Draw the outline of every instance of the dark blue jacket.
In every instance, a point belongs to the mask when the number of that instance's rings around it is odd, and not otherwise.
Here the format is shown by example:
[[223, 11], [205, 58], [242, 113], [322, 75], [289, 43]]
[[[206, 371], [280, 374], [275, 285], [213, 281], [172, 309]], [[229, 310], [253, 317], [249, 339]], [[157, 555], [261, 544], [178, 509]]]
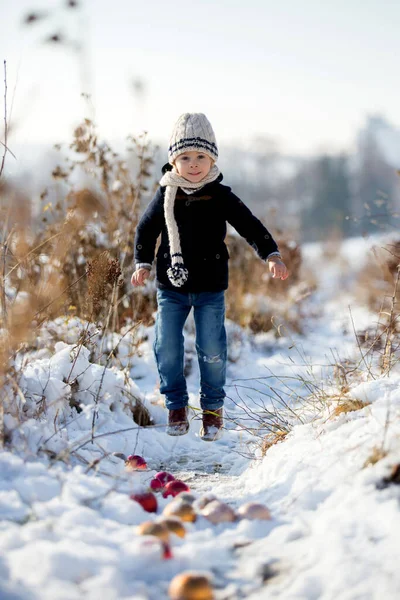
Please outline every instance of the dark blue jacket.
[[257, 252], [264, 261], [270, 253], [278, 251], [277, 245], [269, 232], [237, 196], [233, 194], [230, 187], [221, 184], [222, 174], [218, 179], [190, 195], [178, 188], [175, 202], [174, 213], [178, 227], [184, 263], [189, 273], [188, 281], [180, 288], [173, 286], [167, 276], [167, 270], [171, 264], [167, 230], [164, 215], [164, 199], [165, 187], [160, 187], [142, 217], [137, 227], [135, 239], [135, 263], [153, 263], [157, 238], [161, 232], [161, 241], [157, 254], [157, 287], [170, 289], [183, 292], [222, 291], [228, 288], [228, 264], [229, 254], [224, 241], [226, 234], [226, 222], [230, 223], [236, 230]]

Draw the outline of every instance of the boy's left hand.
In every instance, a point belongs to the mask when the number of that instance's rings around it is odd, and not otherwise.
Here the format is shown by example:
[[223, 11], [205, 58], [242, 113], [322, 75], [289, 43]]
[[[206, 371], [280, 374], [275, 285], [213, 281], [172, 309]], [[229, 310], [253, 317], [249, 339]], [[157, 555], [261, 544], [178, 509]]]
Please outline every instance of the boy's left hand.
[[289, 275], [288, 269], [283, 261], [277, 257], [271, 257], [268, 261], [269, 269], [272, 274], [272, 278], [279, 278], [284, 281]]

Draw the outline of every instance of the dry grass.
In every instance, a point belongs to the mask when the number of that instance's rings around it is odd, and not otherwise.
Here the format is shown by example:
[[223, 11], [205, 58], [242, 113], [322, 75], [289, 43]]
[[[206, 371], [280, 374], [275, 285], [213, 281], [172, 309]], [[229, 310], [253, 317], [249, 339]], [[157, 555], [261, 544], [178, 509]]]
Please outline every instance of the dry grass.
[[[74, 307], [74, 314], [82, 318], [87, 318], [88, 306], [86, 300], [91, 297], [90, 315], [95, 319], [106, 312], [96, 296], [102, 286], [109, 292], [111, 271], [119, 271], [116, 288], [107, 298], [113, 302], [113, 314], [109, 325], [119, 329], [127, 319], [148, 320], [154, 307], [133, 301], [135, 295], [130, 282], [133, 257], [132, 241], [140, 212], [143, 193], [147, 191], [146, 182], [152, 162], [152, 148], [145, 137], [129, 138], [128, 159], [121, 157], [106, 144], [98, 140], [93, 123], [88, 119], [74, 131], [74, 139], [52, 174], [54, 183], [48, 185], [41, 195], [41, 211], [39, 217], [33, 217], [30, 201], [17, 190], [1, 189], [3, 222], [7, 223], [9, 239], [2, 257], [4, 264], [3, 281], [13, 293], [12, 304], [16, 304], [24, 293], [40, 322], [68, 312], [69, 307]], [[77, 177], [87, 182], [81, 189], [76, 189]], [[14, 206], [24, 206], [26, 210], [22, 212], [13, 210]], [[103, 263], [106, 251], [108, 264]]]
[[398, 351], [400, 347], [400, 326], [399, 319], [400, 287], [399, 283], [400, 267], [400, 240], [394, 240], [381, 247], [375, 247], [366, 266], [362, 271], [355, 287], [359, 301], [367, 306], [378, 314], [377, 323], [365, 330], [357, 333], [357, 337], [360, 345], [363, 349], [364, 356], [368, 358], [371, 369], [373, 364], [377, 366], [382, 374], [388, 374], [393, 366], [398, 360]]
[[366, 460], [364, 463], [363, 467], [365, 468], [369, 466], [373, 466], [374, 465], [387, 456], [388, 453], [382, 447], [374, 446], [370, 455]]
[[332, 416], [335, 417], [347, 413], [360, 410], [364, 408], [370, 404], [370, 403], [355, 399], [349, 398], [342, 398], [338, 400], [337, 405], [334, 410]]
[[266, 435], [263, 440], [261, 446], [261, 450], [263, 458], [269, 449], [276, 444], [282, 442], [287, 436], [289, 432], [287, 431], [283, 431], [277, 430], [279, 431], [272, 432]]
[[[400, 261], [400, 241], [395, 240], [382, 247], [374, 247], [371, 253], [366, 265], [361, 271], [355, 286], [358, 300], [373, 310], [379, 312], [382, 308], [382, 299], [386, 296], [390, 296], [393, 289], [393, 284], [397, 271], [397, 267]], [[398, 294], [400, 297], [400, 289]]]
[[254, 251], [243, 238], [236, 236], [229, 236], [227, 242], [230, 254], [229, 266], [230, 270], [230, 285], [227, 295], [227, 316], [244, 328], [249, 328], [253, 333], [264, 332], [274, 329], [274, 317], [296, 331], [301, 331], [301, 323], [302, 319], [301, 308], [302, 302], [307, 296], [309, 292], [302, 284], [300, 280], [300, 272], [302, 260], [300, 247], [293, 240], [284, 238], [280, 236], [277, 241], [284, 260], [290, 272], [290, 276], [286, 281], [276, 280], [270, 276], [267, 264], [260, 260]]

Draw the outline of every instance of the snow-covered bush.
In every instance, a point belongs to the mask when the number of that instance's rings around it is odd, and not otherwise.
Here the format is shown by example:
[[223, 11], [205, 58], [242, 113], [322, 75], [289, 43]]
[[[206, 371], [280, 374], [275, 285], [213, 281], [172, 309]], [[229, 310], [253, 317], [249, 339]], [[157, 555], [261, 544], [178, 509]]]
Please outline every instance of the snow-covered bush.
[[92, 415], [92, 431], [98, 421], [115, 422], [117, 429], [120, 425], [122, 413], [133, 423], [143, 426], [152, 424], [151, 407], [130, 377], [128, 372], [114, 367], [109, 368], [98, 364], [91, 363], [89, 359], [90, 352], [85, 346], [67, 344], [58, 341], [55, 346], [55, 353], [49, 357], [33, 360], [22, 367], [16, 390], [9, 386], [5, 404], [5, 424], [6, 434], [9, 439], [21, 435], [20, 427], [27, 431], [26, 421], [33, 419], [40, 421], [48, 427], [53, 427], [55, 432], [77, 418], [79, 414], [86, 411], [87, 415]]

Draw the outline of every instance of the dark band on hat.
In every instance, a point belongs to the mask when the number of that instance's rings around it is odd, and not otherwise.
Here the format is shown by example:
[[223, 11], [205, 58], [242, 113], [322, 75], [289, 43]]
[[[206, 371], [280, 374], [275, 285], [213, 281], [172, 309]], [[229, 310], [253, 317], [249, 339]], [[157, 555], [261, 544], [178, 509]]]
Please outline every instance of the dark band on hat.
[[182, 151], [186, 148], [192, 147], [203, 148], [210, 152], [218, 158], [218, 150], [216, 144], [214, 143], [199, 137], [194, 137], [192, 138], [186, 138], [177, 142], [170, 146], [168, 150], [169, 154], [174, 154], [178, 151]]

